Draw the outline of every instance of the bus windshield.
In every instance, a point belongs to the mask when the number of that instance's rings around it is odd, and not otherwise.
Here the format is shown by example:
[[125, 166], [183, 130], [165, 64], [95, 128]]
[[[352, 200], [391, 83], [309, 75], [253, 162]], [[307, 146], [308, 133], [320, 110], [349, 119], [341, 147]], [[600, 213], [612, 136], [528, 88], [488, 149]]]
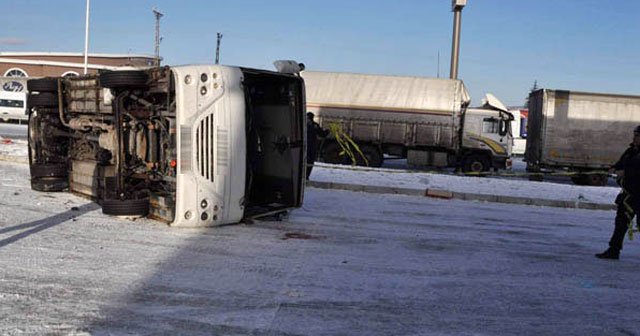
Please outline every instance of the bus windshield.
[[0, 107], [20, 108], [23, 108], [24, 106], [24, 101], [22, 100], [1, 99], [0, 99]]

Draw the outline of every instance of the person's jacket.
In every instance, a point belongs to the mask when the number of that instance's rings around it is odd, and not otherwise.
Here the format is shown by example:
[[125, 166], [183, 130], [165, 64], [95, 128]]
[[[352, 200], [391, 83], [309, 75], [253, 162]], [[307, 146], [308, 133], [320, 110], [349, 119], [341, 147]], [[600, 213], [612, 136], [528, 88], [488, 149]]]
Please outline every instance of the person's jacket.
[[327, 136], [329, 132], [328, 130], [324, 130], [319, 124], [314, 121], [307, 119], [307, 161], [311, 162], [315, 161], [317, 154], [318, 141], [318, 137], [323, 137], [323, 138]]
[[618, 161], [611, 167], [617, 170], [624, 170], [624, 175], [622, 181], [622, 187], [634, 197], [640, 203], [640, 148], [631, 145], [622, 155]]

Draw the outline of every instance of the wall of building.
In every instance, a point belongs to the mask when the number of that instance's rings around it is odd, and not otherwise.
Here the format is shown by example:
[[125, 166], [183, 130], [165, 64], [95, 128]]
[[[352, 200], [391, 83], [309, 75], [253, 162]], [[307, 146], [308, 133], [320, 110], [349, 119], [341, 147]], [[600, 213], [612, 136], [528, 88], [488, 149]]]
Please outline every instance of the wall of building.
[[[0, 52], [0, 76], [12, 76], [21, 73], [29, 77], [61, 76], [66, 75], [76, 75], [84, 73], [84, 55], [77, 53], [14, 53]], [[107, 69], [114, 70], [120, 67], [143, 67], [152, 66], [155, 60], [152, 56], [136, 55], [94, 54], [90, 54], [88, 58], [88, 73], [95, 73], [101, 70]]]

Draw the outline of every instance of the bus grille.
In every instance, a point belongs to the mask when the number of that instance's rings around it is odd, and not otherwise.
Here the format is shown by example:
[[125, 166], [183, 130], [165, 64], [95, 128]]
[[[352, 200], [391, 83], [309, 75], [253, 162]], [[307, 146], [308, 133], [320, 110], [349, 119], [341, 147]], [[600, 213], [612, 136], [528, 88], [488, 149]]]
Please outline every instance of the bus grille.
[[196, 131], [196, 164], [199, 174], [204, 178], [212, 182], [214, 179], [214, 164], [213, 166], [214, 158], [214, 121], [213, 114], [211, 114], [200, 121]]

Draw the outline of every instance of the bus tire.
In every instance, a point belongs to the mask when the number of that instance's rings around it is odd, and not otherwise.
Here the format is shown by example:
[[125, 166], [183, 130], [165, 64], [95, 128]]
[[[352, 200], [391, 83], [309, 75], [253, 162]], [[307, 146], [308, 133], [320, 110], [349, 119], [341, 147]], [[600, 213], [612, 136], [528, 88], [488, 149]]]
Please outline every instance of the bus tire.
[[58, 92], [58, 78], [41, 78], [39, 79], [32, 79], [27, 81], [27, 88], [29, 92]]
[[58, 192], [63, 191], [69, 187], [68, 177], [32, 177], [30, 183], [31, 181], [31, 189], [36, 191], [47, 192]]
[[68, 175], [68, 169], [66, 164], [30, 164], [30, 174], [32, 178], [45, 177], [63, 177], [66, 179]]
[[141, 199], [127, 199], [123, 200], [117, 199], [104, 199], [101, 204], [103, 213], [108, 215], [117, 216], [144, 216], [148, 215], [150, 206], [149, 198], [143, 198]]
[[125, 71], [108, 71], [100, 73], [99, 78], [100, 86], [104, 88], [121, 89], [127, 89], [142, 88], [146, 87], [149, 78], [148, 74], [142, 71], [132, 70]]
[[28, 105], [32, 107], [58, 107], [58, 97], [56, 94], [49, 92], [41, 92], [43, 93], [36, 94], [30, 93], [28, 97]]

